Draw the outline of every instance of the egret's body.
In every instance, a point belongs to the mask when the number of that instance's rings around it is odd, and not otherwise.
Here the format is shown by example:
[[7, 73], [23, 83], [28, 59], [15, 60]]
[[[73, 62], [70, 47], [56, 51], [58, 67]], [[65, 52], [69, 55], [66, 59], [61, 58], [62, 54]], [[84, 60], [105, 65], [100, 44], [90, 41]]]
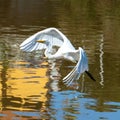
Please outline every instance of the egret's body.
[[[80, 46], [78, 50], [76, 50], [67, 37], [61, 32], [58, 29], [54, 28], [49, 28], [35, 34], [28, 38], [20, 45], [20, 49], [22, 49], [24, 51], [31, 52], [37, 50], [41, 50], [45, 49], [45, 56], [49, 59], [64, 59], [69, 60], [73, 62], [77, 62], [76, 66], [73, 69], [67, 76], [63, 78], [63, 81], [68, 85], [69, 85], [75, 80], [79, 79], [80, 76], [83, 72], [88, 71], [88, 62], [86, 54], [84, 50], [83, 50]], [[58, 49], [53, 55], [52, 50], [54, 46], [58, 47]], [[91, 76], [91, 77], [93, 80], [95, 79]]]

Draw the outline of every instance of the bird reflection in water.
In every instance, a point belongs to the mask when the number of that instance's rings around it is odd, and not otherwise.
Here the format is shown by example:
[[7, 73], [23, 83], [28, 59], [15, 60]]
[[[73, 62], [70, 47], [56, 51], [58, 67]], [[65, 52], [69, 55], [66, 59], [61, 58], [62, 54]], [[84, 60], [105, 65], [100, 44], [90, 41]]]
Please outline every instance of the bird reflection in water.
[[59, 71], [60, 71], [60, 64], [62, 63], [58, 62], [57, 61], [57, 64], [55, 60], [48, 60], [49, 64], [50, 64], [49, 67], [50, 80], [51, 80], [50, 84], [52, 91], [59, 91], [60, 90], [59, 86], [59, 82], [61, 78], [61, 75]]

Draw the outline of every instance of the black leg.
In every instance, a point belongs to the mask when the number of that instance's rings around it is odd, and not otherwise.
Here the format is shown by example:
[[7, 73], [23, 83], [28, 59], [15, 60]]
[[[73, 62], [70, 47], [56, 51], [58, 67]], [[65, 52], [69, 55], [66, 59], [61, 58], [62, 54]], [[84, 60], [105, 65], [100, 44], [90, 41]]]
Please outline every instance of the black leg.
[[93, 80], [96, 81], [92, 75], [90, 75], [92, 74], [87, 71], [84, 72]]

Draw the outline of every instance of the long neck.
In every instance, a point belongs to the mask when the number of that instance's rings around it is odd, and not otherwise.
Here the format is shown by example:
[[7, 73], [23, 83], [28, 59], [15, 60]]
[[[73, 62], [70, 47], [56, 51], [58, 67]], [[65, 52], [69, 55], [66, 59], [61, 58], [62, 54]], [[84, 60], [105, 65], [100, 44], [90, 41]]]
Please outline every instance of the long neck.
[[45, 51], [45, 56], [49, 58], [52, 58], [53, 54], [52, 56], [52, 45], [49, 43], [47, 46], [46, 50]]

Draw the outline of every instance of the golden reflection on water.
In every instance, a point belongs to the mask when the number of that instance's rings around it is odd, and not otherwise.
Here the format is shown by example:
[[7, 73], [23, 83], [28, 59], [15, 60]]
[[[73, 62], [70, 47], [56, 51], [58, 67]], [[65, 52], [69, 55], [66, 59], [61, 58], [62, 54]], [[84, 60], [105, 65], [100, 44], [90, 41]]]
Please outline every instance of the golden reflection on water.
[[[44, 109], [47, 99], [46, 95], [48, 90], [46, 87], [46, 85], [49, 79], [48, 78], [46, 75], [47, 71], [47, 67], [43, 67], [33, 68], [35, 67], [30, 68], [24, 67], [29, 63], [23, 61], [19, 62], [14, 63], [17, 65], [14, 67], [8, 68], [7, 71], [7, 79], [5, 85], [6, 83], [6, 88], [1, 88], [3, 87], [2, 83], [3, 85], [4, 80], [0, 80], [3, 81], [0, 85], [0, 90], [1, 90], [0, 94], [1, 98], [2, 101], [3, 93], [1, 92], [3, 92], [7, 95], [3, 95], [8, 97], [6, 98], [11, 103], [6, 104], [7, 105], [2, 105], [3, 104], [1, 101], [1, 105], [0, 104], [1, 110], [6, 109], [27, 111], [25, 110], [29, 111], [35, 109], [36, 105], [36, 103], [40, 102], [41, 105], [38, 105], [43, 109]], [[46, 65], [49, 63], [45, 62], [40, 65]], [[0, 64], [0, 71], [2, 71], [2, 67]], [[19, 66], [20, 65], [22, 66]]]

